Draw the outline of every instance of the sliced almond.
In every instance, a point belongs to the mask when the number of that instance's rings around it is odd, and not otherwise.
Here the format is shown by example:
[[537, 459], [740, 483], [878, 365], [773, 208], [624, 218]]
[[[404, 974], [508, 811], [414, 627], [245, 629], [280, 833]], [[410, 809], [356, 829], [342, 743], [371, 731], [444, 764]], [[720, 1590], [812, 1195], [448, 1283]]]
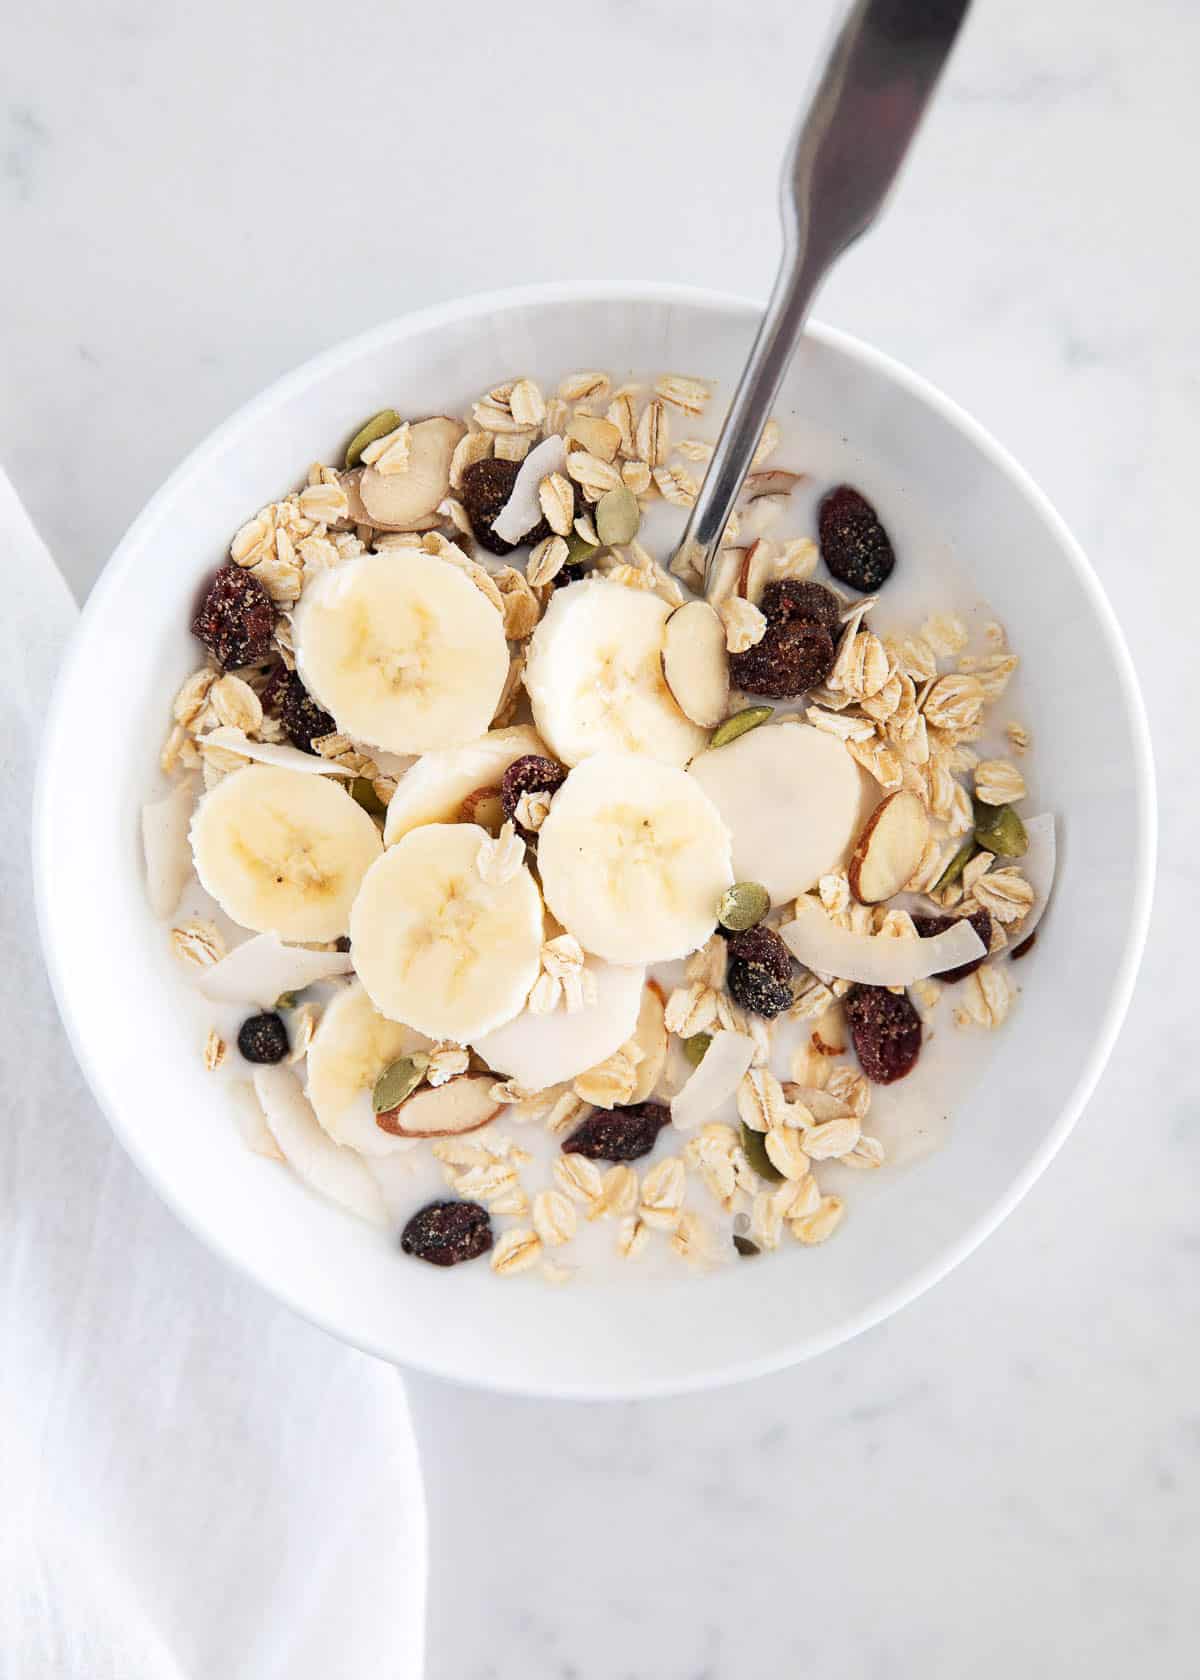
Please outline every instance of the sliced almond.
[[713, 565], [711, 584], [707, 592], [707, 598], [714, 608], [719, 606], [724, 599], [737, 592], [748, 551], [745, 547], [729, 546], [719, 550]]
[[778, 470], [749, 473], [743, 484], [742, 499], [749, 502], [765, 496], [789, 496], [797, 484], [805, 480], [807, 474]]
[[499, 786], [492, 785], [477, 788], [464, 797], [458, 811], [459, 822], [474, 823], [484, 828], [494, 837], [498, 836], [505, 819]]
[[479, 1077], [463, 1074], [438, 1087], [423, 1087], [398, 1107], [376, 1115], [377, 1124], [392, 1135], [403, 1137], [434, 1137], [454, 1135], [480, 1129], [499, 1114], [504, 1105], [496, 1102], [491, 1094], [495, 1081], [491, 1076]]
[[774, 551], [770, 543], [762, 539], [758, 539], [745, 549], [732, 551], [742, 554], [736, 593], [756, 606], [760, 603], [766, 585], [772, 578], [775, 560]]
[[702, 728], [714, 728], [723, 718], [728, 705], [729, 681], [725, 628], [718, 613], [707, 602], [694, 600], [678, 608], [666, 621], [662, 649], [663, 675], [672, 694], [685, 716]]
[[883, 902], [902, 890], [919, 865], [930, 834], [928, 814], [921, 799], [908, 789], [901, 789], [887, 796], [878, 804], [858, 837], [848, 865], [848, 877], [851, 890], [861, 904], [875, 904]]
[[667, 1058], [669, 1040], [665, 1022], [665, 997], [661, 987], [655, 980], [648, 980], [644, 988], [637, 1022], [632, 1039], [643, 1054], [636, 1067], [636, 1082], [629, 1101], [634, 1104], [649, 1100], [659, 1083]]
[[[405, 531], [429, 529], [440, 522], [435, 512], [450, 490], [450, 468], [456, 447], [467, 430], [460, 421], [443, 416], [436, 416], [411, 425], [409, 433], [409, 466], [405, 473], [387, 475], [369, 467], [362, 469], [356, 483], [357, 497], [365, 513], [365, 522], [382, 529]], [[351, 502], [351, 517], [355, 510], [355, 499], [346, 480], [353, 477], [348, 473], [341, 479]]]

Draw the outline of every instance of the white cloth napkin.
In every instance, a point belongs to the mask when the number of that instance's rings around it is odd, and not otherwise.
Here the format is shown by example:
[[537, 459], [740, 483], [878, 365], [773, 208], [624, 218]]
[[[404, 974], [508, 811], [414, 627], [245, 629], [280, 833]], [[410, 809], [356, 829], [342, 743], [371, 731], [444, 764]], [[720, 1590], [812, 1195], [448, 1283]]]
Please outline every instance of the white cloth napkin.
[[14, 1680], [414, 1680], [422, 1671], [426, 1567], [423, 1493], [403, 1385], [394, 1371], [321, 1335], [225, 1270], [159, 1203], [121, 1151], [89, 1096], [60, 1026], [41, 961], [33, 912], [28, 830], [36, 741], [55, 669], [77, 614], [61, 578], [0, 471], [0, 1202], [0, 1677]]

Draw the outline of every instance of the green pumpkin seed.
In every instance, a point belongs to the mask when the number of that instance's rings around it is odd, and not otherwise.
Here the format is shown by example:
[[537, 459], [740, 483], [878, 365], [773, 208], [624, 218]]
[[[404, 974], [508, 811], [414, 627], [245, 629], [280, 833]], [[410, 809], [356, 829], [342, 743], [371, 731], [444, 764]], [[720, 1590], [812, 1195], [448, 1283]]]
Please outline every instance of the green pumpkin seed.
[[275, 1001], [272, 1007], [276, 1012], [294, 1009], [297, 1003], [297, 991], [284, 991]]
[[992, 806], [976, 799], [974, 803], [976, 824], [975, 839], [981, 847], [999, 856], [1010, 858], [1018, 858], [1024, 855], [1028, 847], [1026, 828], [1013, 805]]
[[719, 725], [710, 738], [708, 745], [710, 750], [725, 746], [773, 717], [773, 708], [766, 706], [751, 706], [734, 714]]
[[394, 1109], [411, 1096], [421, 1082], [428, 1063], [428, 1056], [422, 1053], [416, 1053], [410, 1056], [401, 1057], [392, 1063], [378, 1076], [372, 1091], [372, 1106], [376, 1114], [382, 1114]]
[[930, 890], [934, 894], [956, 883], [960, 878], [967, 864], [980, 848], [973, 836], [961, 846]]
[[371, 444], [397, 428], [401, 423], [401, 417], [394, 409], [385, 409], [371, 417], [355, 434], [346, 448], [344, 464], [347, 470], [359, 465], [364, 450]]
[[733, 1245], [738, 1254], [742, 1257], [755, 1257], [761, 1252], [757, 1244], [739, 1233], [735, 1233], [732, 1238]]
[[586, 562], [599, 552], [599, 545], [590, 543], [574, 531], [567, 538], [568, 555], [566, 564], [578, 564]]
[[633, 540], [639, 531], [641, 514], [637, 499], [627, 487], [621, 486], [604, 493], [596, 505], [594, 515], [595, 525], [602, 544], [609, 545], [625, 544]]
[[380, 799], [371, 780], [365, 777], [357, 777], [350, 783], [350, 793], [355, 802], [373, 817], [382, 818], [386, 816], [386, 806]]
[[712, 1041], [710, 1034], [701, 1032], [684, 1039], [682, 1043], [685, 1056], [693, 1067], [698, 1067], [702, 1061]]
[[723, 894], [718, 907], [718, 922], [729, 931], [738, 932], [746, 931], [757, 925], [769, 911], [772, 903], [767, 889], [757, 882], [737, 882]]
[[740, 1127], [742, 1147], [750, 1165], [757, 1174], [766, 1181], [775, 1183], [782, 1182], [784, 1176], [771, 1161], [766, 1151], [765, 1134], [757, 1132], [742, 1122]]

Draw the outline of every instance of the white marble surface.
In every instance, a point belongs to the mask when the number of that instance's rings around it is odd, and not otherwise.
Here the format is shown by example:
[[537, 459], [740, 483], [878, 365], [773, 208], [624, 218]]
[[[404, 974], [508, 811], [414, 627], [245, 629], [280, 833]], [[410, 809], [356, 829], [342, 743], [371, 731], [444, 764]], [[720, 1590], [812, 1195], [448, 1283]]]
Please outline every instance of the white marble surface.
[[[603, 1409], [522, 1403], [413, 1384], [428, 1460], [433, 1530], [430, 1680], [740, 1680], [748, 1674], [821, 1672], [832, 1680], [1195, 1673], [1188, 1599], [1200, 1561], [1195, 1072], [1195, 861], [1200, 845], [1190, 727], [1200, 695], [1194, 652], [1196, 313], [1200, 262], [1186, 158], [1200, 140], [1194, 85], [1200, 15], [1188, 0], [1148, 0], [1136, 9], [1084, 0], [980, 0], [941, 101], [886, 224], [838, 270], [819, 312], [915, 364], [969, 408], [1026, 462], [1082, 537], [1127, 629], [1153, 715], [1165, 819], [1158, 904], [1142, 985], [1116, 1056], [1074, 1139], [1025, 1204], [975, 1258], [901, 1318], [806, 1369], [704, 1398]], [[786, 0], [550, 4], [328, 9], [316, 0], [186, 6], [170, 0], [50, 0], [7, 19], [0, 90], [0, 455], [81, 594], [141, 502], [176, 459], [233, 405], [312, 350], [410, 305], [506, 280], [643, 274], [763, 293], [775, 258], [772, 170], [829, 7]]]

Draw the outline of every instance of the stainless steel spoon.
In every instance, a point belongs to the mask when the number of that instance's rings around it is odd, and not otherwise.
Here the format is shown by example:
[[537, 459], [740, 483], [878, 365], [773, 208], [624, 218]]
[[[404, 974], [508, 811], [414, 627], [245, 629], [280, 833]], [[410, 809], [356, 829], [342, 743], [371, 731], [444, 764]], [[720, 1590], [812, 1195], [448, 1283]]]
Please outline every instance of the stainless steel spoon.
[[817, 289], [836, 259], [875, 219], [907, 153], [969, 5], [969, 0], [856, 0], [837, 36], [814, 94], [789, 143], [782, 170], [781, 201], [784, 247], [776, 283], [679, 548], [709, 585], [719, 545]]

